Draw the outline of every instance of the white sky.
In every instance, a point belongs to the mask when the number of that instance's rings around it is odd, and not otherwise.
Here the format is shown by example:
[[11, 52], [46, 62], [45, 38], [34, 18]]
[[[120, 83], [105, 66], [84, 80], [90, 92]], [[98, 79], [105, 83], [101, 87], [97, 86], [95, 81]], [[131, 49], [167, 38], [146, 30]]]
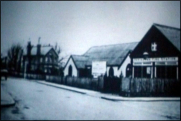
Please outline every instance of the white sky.
[[46, 1], [1, 1], [1, 51], [2, 53], [12, 46], [13, 43], [19, 43], [23, 46], [26, 46], [29, 39], [30, 38], [32, 44], [37, 45], [38, 41], [38, 37], [41, 37], [40, 43], [43, 45], [51, 43], [49, 44], [55, 45], [56, 41], [60, 45], [64, 54], [82, 54], [86, 52], [89, 48], [93, 46], [113, 44], [137, 41], [140, 41], [145, 34], [154, 22], [155, 23], [176, 27], [180, 29], [180, 1], [175, 2], [169, 1], [149, 1], [151, 2], [143, 1], [139, 2], [129, 1], [128, 2], [122, 1], [82, 1], [84, 2], [76, 1], [52, 1], [54, 2]]

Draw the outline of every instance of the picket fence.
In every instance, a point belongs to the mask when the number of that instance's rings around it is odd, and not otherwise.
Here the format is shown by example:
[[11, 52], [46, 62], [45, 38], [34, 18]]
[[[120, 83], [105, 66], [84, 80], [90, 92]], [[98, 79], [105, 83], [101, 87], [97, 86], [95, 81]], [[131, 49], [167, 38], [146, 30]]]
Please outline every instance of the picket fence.
[[[30, 74], [26, 74], [26, 78], [29, 79], [35, 79], [45, 80], [49, 82], [53, 82], [55, 83], [62, 84], [75, 87], [93, 90], [100, 91], [104, 93], [115, 93], [120, 95], [121, 96], [129, 96], [134, 97], [139, 96], [139, 97], [143, 96], [150, 97], [155, 96], [153, 97], [160, 96], [180, 96], [180, 81], [175, 79], [158, 79], [138, 78], [128, 78], [108, 77], [99, 77], [98, 79], [90, 78], [69, 77], [68, 76], [66, 77], [51, 75]], [[9, 74], [12, 76], [19, 77], [23, 77], [24, 79], [24, 73], [12, 72]]]
[[47, 75], [46, 77], [46, 81], [50, 82], [59, 83], [57, 84], [62, 84], [74, 87], [82, 88], [91, 90], [95, 90], [97, 91], [102, 89], [103, 87], [103, 78], [99, 77], [98, 79], [90, 78], [85, 78], [87, 77], [82, 78], [74, 77], [67, 77], [69, 76], [65, 77], [57, 76]]
[[121, 83], [120, 94], [120, 95], [125, 96], [158, 96], [180, 96], [180, 81], [175, 79], [157, 79], [137, 78], [132, 78], [134, 79], [128, 78], [123, 78]]

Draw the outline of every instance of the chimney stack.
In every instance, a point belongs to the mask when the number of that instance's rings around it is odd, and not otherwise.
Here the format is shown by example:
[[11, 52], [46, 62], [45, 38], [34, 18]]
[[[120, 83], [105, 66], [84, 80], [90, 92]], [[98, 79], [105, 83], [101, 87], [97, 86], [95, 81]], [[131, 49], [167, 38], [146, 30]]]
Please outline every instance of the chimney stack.
[[29, 40], [27, 47], [27, 55], [30, 56], [31, 54], [31, 42]]
[[41, 53], [41, 48], [40, 41], [41, 37], [40, 36], [38, 40], [37, 51], [37, 55], [40, 55]]

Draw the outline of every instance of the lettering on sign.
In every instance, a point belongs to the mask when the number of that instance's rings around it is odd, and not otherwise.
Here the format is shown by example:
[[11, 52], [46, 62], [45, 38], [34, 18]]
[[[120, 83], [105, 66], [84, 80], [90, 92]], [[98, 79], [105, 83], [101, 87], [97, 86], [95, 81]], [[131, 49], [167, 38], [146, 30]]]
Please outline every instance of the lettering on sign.
[[135, 58], [134, 57], [133, 62], [156, 62], [167, 61], [165, 62], [170, 61], [176, 61], [177, 62], [178, 61], [178, 57], [165, 57], [163, 58], [149, 58], [145, 59], [141, 58]]
[[94, 78], [96, 78], [101, 75], [104, 75], [106, 71], [106, 61], [95, 61], [93, 62], [92, 63], [92, 74]]

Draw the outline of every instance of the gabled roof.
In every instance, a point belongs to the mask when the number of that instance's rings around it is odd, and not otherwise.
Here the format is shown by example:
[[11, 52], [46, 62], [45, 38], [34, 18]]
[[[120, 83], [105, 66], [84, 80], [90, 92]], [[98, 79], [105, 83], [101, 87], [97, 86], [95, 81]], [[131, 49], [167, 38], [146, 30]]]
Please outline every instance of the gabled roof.
[[92, 66], [92, 61], [106, 61], [107, 63], [107, 65], [120, 65], [124, 60], [127, 57], [128, 53], [134, 49], [138, 43], [139, 42], [133, 42], [131, 43], [125, 43], [112, 45], [96, 46], [90, 48], [85, 54], [81, 55], [72, 55], [72, 57], [78, 69], [79, 68], [85, 68], [86, 65], [90, 66], [91, 64]]
[[[51, 46], [41, 46], [41, 55], [45, 55], [53, 48]], [[37, 46], [33, 46], [31, 50], [31, 55], [37, 55]], [[27, 48], [24, 48], [24, 53], [23, 51], [24, 55], [27, 55]], [[58, 54], [57, 53], [57, 55], [58, 55]]]
[[132, 43], [128, 43], [116, 44], [112, 45], [96, 46], [92, 47], [83, 55], [88, 56], [92, 58], [106, 58], [104, 59], [111, 58], [124, 57], [124, 56], [128, 51], [133, 50], [138, 43], [139, 42], [130, 42]]
[[75, 63], [77, 68], [85, 68], [85, 64], [86, 65], [88, 61], [88, 57], [80, 55], [72, 55], [72, 57]]
[[88, 50], [84, 55], [85, 55], [92, 59], [92, 60], [101, 61], [106, 61], [107, 63], [107, 65], [120, 65], [125, 58], [127, 54], [135, 48], [138, 43], [139, 42], [133, 42], [129, 43], [125, 43], [112, 45], [98, 46], [93, 47]]
[[153, 26], [154, 26], [169, 40], [180, 52], [180, 29], [178, 28], [171, 27], [163, 25], [157, 24], [153, 24]]

